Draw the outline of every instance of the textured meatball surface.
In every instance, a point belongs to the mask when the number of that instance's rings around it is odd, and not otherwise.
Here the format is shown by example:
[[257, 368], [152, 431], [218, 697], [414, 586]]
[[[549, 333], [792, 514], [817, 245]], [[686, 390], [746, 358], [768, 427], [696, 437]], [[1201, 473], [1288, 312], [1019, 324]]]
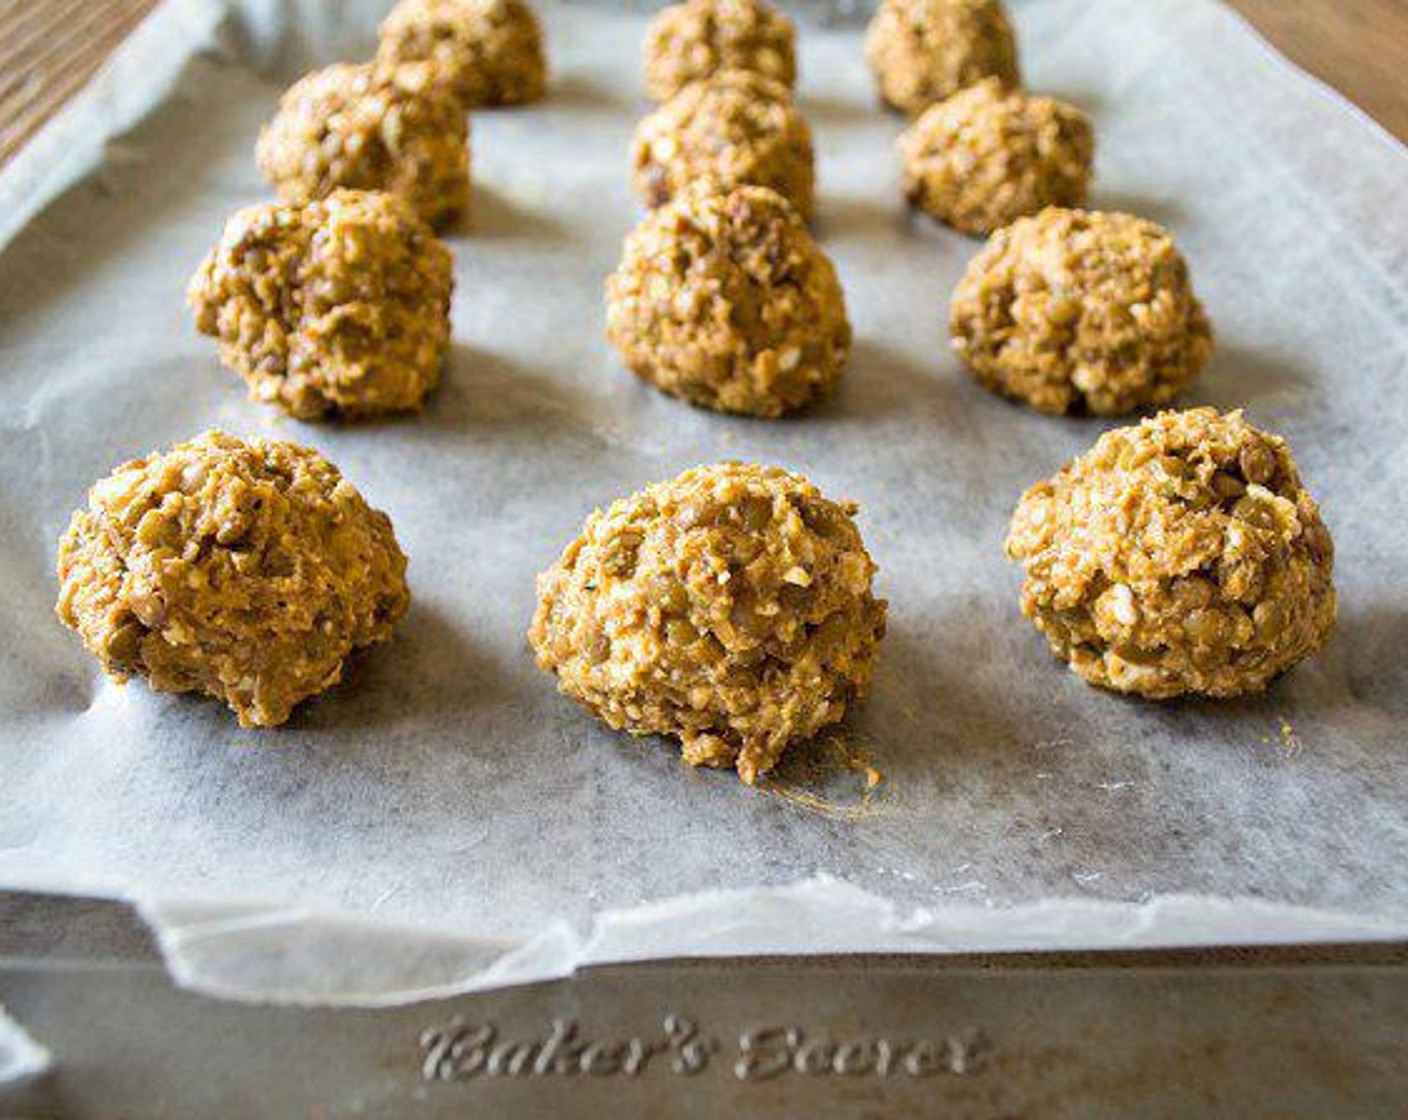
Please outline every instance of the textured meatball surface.
[[1336, 615], [1332, 542], [1314, 500], [1303, 486], [1285, 440], [1252, 427], [1241, 414], [1204, 409], [1164, 412], [1137, 425], [1106, 432], [1090, 451], [1024, 494], [1014, 514], [1005, 549], [1023, 567], [1022, 611], [1047, 638], [1055, 655], [1091, 684], [1154, 698], [1193, 694], [1221, 697], [1256, 691], [1327, 643]]
[[1050, 206], [1081, 206], [1086, 200], [1094, 154], [1094, 135], [1089, 119], [1079, 109], [1056, 100], [1005, 89], [997, 79], [988, 78], [926, 109], [897, 142], [902, 162], [902, 190], [911, 204], [964, 233], [985, 234]]
[[909, 116], [917, 116], [927, 107], [988, 76], [995, 77], [1008, 87], [1020, 84], [1016, 45], [1010, 22], [1000, 0], [882, 0], [866, 32], [866, 55], [883, 103]]
[[952, 298], [949, 333], [954, 351], [979, 381], [995, 391], [1052, 414], [1083, 410], [1102, 415], [1119, 415], [1168, 401], [1195, 380], [1213, 350], [1212, 328], [1194, 292], [1186, 263], [1167, 231], [1153, 223], [1124, 213], [1050, 208], [998, 230], [969, 265]]
[[252, 398], [275, 404], [299, 419], [360, 416], [417, 408], [438, 381], [448, 345], [452, 270], [451, 254], [399, 197], [379, 192], [336, 191], [325, 199], [299, 205], [263, 204], [238, 211], [189, 284], [188, 297], [199, 330], [218, 339], [222, 360], [246, 380]]
[[725, 188], [746, 184], [770, 187], [790, 200], [806, 220], [812, 217], [814, 202], [814, 155], [810, 129], [784, 86], [772, 80], [746, 71], [728, 71], [690, 86], [641, 121], [635, 135], [633, 158], [637, 191], [648, 206], [661, 206], [690, 185], [706, 178]]
[[666, 101], [686, 86], [726, 70], [747, 70], [792, 87], [796, 80], [795, 29], [790, 19], [762, 0], [688, 0], [662, 9], [652, 20], [645, 41], [646, 91], [651, 100]]
[[595, 512], [555, 565], [538, 577], [538, 607], [528, 635], [540, 667], [557, 675], [559, 688], [620, 731], [677, 737], [688, 763], [733, 769], [749, 784], [774, 766], [786, 750], [842, 719], [850, 703], [869, 685], [887, 606], [871, 594], [875, 567], [854, 524], [855, 506], [826, 500], [809, 481], [774, 467], [726, 463], [691, 470]]
[[626, 240], [622, 260], [606, 284], [607, 336], [632, 372], [663, 391], [703, 407], [770, 418], [804, 406], [830, 391], [838, 381], [849, 353], [851, 336], [842, 290], [834, 268], [787, 200], [765, 187], [741, 187], [721, 194], [706, 183], [687, 191], [673, 203], [647, 215]]
[[387, 191], [403, 196], [424, 221], [439, 227], [459, 216], [469, 204], [468, 121], [455, 97], [437, 85], [430, 64], [410, 64], [395, 67], [339, 63], [305, 76], [286, 91], [274, 119], [261, 130], [256, 149], [257, 165], [283, 201], [297, 203], [324, 197], [338, 188]]
[[524, 104], [542, 99], [546, 90], [547, 72], [542, 29], [532, 9], [521, 0], [400, 0], [380, 27], [379, 61], [394, 65], [418, 61], [432, 66], [434, 82], [451, 92], [464, 108], [483, 108]]
[[245, 727], [281, 725], [299, 702], [336, 684], [352, 651], [385, 640], [407, 608], [406, 562], [386, 515], [372, 508], [334, 466], [312, 449], [289, 443], [238, 438], [214, 430], [170, 450], [126, 463], [91, 489], [87, 507], [75, 514], [59, 548], [57, 616], [78, 634], [106, 671], [119, 680], [143, 675], [157, 691], [200, 691], [225, 702]]

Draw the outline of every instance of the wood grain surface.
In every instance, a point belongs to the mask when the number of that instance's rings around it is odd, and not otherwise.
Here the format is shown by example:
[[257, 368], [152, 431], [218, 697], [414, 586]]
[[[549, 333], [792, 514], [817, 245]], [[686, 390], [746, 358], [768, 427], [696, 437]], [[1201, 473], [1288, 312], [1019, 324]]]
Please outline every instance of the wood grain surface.
[[155, 0], [0, 0], [0, 165], [7, 161], [90, 77], [155, 4]]
[[1408, 0], [1232, 0], [1232, 6], [1249, 19], [1268, 40], [1297, 64], [1339, 90], [1402, 141], [1408, 144]]
[[[0, 0], [0, 165], [4, 162], [92, 76], [107, 56], [155, 5], [156, 0]], [[1408, 143], [1408, 0], [1230, 0], [1271, 42], [1301, 66], [1343, 92], [1402, 140]]]

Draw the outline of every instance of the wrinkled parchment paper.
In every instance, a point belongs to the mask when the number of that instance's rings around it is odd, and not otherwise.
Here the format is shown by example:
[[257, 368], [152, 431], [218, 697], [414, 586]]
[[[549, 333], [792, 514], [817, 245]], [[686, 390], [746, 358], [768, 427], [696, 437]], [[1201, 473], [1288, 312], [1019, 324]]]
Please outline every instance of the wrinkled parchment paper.
[[[978, 244], [903, 213], [891, 145], [902, 124], [876, 110], [857, 30], [803, 25], [801, 104], [817, 132], [821, 241], [838, 263], [858, 341], [840, 396], [803, 417], [773, 424], [704, 414], [646, 389], [620, 368], [601, 337], [601, 285], [639, 211], [629, 188], [628, 144], [638, 116], [640, 13], [545, 5], [554, 83], [546, 104], [473, 117], [475, 206], [470, 230], [455, 235], [454, 345], [445, 383], [421, 417], [348, 427], [303, 425], [250, 402], [183, 309], [183, 285], [234, 207], [268, 197], [250, 150], [282, 87], [308, 65], [369, 53], [378, 4], [166, 4], [89, 92], [1, 177], [0, 383], [0, 884], [119, 894], [142, 905], [181, 980], [219, 992], [367, 1003], [559, 975], [581, 962], [678, 954], [1057, 947], [1400, 935], [1408, 929], [1408, 659], [1404, 503], [1408, 482], [1408, 155], [1369, 121], [1282, 61], [1230, 13], [1204, 0], [1059, 0], [1015, 5], [1028, 84], [1087, 107], [1099, 136], [1096, 204], [1141, 212], [1175, 230], [1218, 330], [1218, 356], [1185, 402], [1246, 407], [1254, 422], [1287, 435], [1337, 541], [1342, 618], [1332, 647], [1258, 699], [1144, 704], [1092, 690], [1056, 664], [1017, 608], [1019, 576], [1000, 554], [1006, 521], [1021, 490], [1091, 444], [1105, 423], [1044, 417], [989, 396], [957, 368], [942, 340], [947, 295]], [[831, 743], [752, 791], [728, 774], [690, 771], [671, 745], [616, 736], [558, 695], [525, 651], [534, 580], [595, 506], [702, 461], [761, 459], [809, 474], [830, 496], [857, 498], [892, 620], [872, 692]], [[315, 444], [396, 522], [416, 600], [398, 635], [280, 732], [244, 733], [216, 702], [113, 686], [52, 616], [54, 544], [89, 485], [121, 461], [212, 427]], [[866, 755], [886, 778], [870, 795], [844, 754]]]

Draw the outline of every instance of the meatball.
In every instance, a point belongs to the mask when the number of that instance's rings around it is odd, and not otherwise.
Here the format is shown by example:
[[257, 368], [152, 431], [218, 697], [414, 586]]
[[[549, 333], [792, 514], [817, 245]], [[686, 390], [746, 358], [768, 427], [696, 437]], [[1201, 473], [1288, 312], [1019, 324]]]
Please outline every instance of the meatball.
[[1193, 694], [1222, 697], [1261, 690], [1277, 676], [1324, 646], [1336, 619], [1331, 540], [1311, 495], [1303, 488], [1286, 441], [1250, 426], [1240, 413], [1201, 409], [1164, 412], [1135, 426], [1106, 432], [1087, 453], [1022, 495], [1006, 543], [1007, 554], [1023, 566], [1022, 611], [1045, 634], [1054, 653], [1089, 683], [1154, 698]]
[[748, 184], [770, 187], [792, 202], [804, 219], [811, 220], [814, 201], [814, 157], [810, 129], [781, 83], [744, 71], [729, 71], [690, 86], [640, 122], [635, 135], [633, 156], [636, 188], [647, 206], [661, 206], [690, 184], [706, 178], [725, 188]]
[[400, 0], [381, 26], [378, 60], [391, 65], [425, 61], [433, 68], [433, 80], [453, 94], [464, 108], [507, 106], [537, 101], [545, 95], [546, 67], [541, 27], [531, 8], [521, 0]]
[[988, 78], [927, 109], [897, 142], [903, 165], [903, 192], [911, 204], [964, 233], [985, 234], [1051, 205], [1080, 206], [1086, 199], [1094, 151], [1094, 135], [1089, 119], [1080, 110], [1057, 100], [1006, 90], [996, 78]]
[[247, 381], [252, 398], [275, 404], [297, 418], [352, 417], [416, 408], [438, 381], [449, 340], [449, 309], [452, 285], [451, 254], [400, 198], [382, 192], [337, 191], [325, 199], [301, 205], [256, 205], [237, 212], [189, 284], [188, 297], [199, 330], [218, 339], [221, 359]]
[[651, 100], [664, 101], [691, 83], [725, 70], [747, 70], [774, 80], [790, 88], [796, 83], [795, 30], [791, 20], [761, 0], [686, 0], [661, 10], [651, 22], [645, 42], [646, 90]]
[[256, 150], [258, 166], [284, 202], [302, 202], [323, 197], [340, 187], [389, 191], [403, 196], [426, 223], [444, 225], [467, 208], [469, 197], [468, 122], [455, 97], [437, 86], [427, 63], [398, 66], [337, 64], [305, 76], [284, 93], [277, 116], [261, 130]]
[[866, 34], [866, 56], [877, 82], [880, 98], [887, 106], [914, 117], [931, 105], [990, 75], [1011, 88], [1020, 84], [1015, 38], [1001, 0], [882, 0]]
[[678, 737], [687, 763], [734, 769], [747, 784], [772, 768], [789, 747], [842, 719], [849, 703], [867, 687], [885, 624], [886, 604], [871, 595], [874, 566], [852, 519], [857, 507], [826, 500], [808, 480], [773, 467], [728, 463], [692, 469], [595, 512], [555, 565], [538, 578], [538, 606], [528, 635], [540, 667], [557, 675], [559, 688], [620, 731]]
[[953, 296], [950, 317], [951, 346], [977, 379], [991, 389], [1053, 414], [1082, 409], [1098, 415], [1118, 415], [1168, 401], [1193, 381], [1212, 353], [1212, 327], [1193, 292], [1187, 267], [1168, 232], [1151, 222], [1122, 213], [1051, 208], [998, 230], [969, 265]]
[[386, 515], [369, 507], [355, 487], [316, 451], [290, 443], [241, 439], [213, 430], [167, 452], [128, 462], [91, 489], [87, 508], [76, 512], [59, 548], [57, 614], [117, 681], [139, 674], [157, 691], [199, 691], [226, 702], [244, 727], [271, 727], [285, 722], [296, 704], [336, 684], [352, 651], [388, 639], [407, 607], [406, 562]]
[[772, 418], [812, 402], [835, 386], [849, 353], [851, 336], [842, 290], [831, 262], [813, 240], [793, 207], [773, 190], [747, 186], [720, 193], [706, 182], [690, 189], [669, 205], [649, 214], [626, 239], [622, 262], [606, 283], [607, 335], [633, 373], [665, 392], [706, 408]]

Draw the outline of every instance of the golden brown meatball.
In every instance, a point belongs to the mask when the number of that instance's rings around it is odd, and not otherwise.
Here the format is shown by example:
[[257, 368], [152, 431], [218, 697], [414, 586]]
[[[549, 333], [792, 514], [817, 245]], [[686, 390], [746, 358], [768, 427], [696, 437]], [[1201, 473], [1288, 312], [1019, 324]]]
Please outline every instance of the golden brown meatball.
[[1053, 414], [1082, 409], [1101, 415], [1117, 415], [1168, 401], [1194, 380], [1212, 353], [1212, 328], [1194, 293], [1186, 264], [1166, 230], [1129, 214], [1051, 208], [998, 230], [970, 263], [951, 300], [950, 332], [953, 348], [972, 373], [987, 387]]
[[661, 10], [652, 20], [645, 42], [646, 87], [648, 96], [657, 102], [666, 100], [691, 83], [727, 70], [747, 70], [774, 80], [790, 88], [796, 83], [795, 30], [790, 19], [760, 0], [687, 0]]
[[1336, 615], [1332, 543], [1313, 499], [1303, 487], [1285, 441], [1247, 425], [1241, 414], [1202, 409], [1160, 414], [1137, 425], [1104, 433], [1092, 450], [1025, 493], [1013, 517], [1006, 552], [1023, 566], [1022, 612], [1044, 633], [1056, 655], [1089, 683], [1156, 699], [1190, 693], [1221, 697], [1262, 690], [1275, 677], [1324, 646]]
[[1006, 90], [996, 78], [988, 78], [928, 108], [897, 142], [903, 165], [902, 187], [907, 200], [932, 216], [967, 234], [987, 234], [1023, 216], [1035, 214], [1049, 205], [1080, 206], [1086, 199], [1094, 153], [1094, 135], [1089, 119], [1080, 110], [1057, 100]]
[[1005, 85], [1015, 87], [1020, 82], [1013, 30], [1000, 0], [882, 0], [866, 34], [866, 54], [884, 104], [914, 117], [931, 105], [990, 75]]
[[399, 197], [379, 192], [337, 191], [327, 198], [302, 205], [257, 205], [237, 212], [191, 281], [187, 295], [199, 330], [218, 339], [222, 360], [247, 380], [252, 398], [273, 403], [300, 419], [363, 416], [418, 407], [438, 381], [448, 344], [452, 278], [450, 253]]
[[383, 190], [402, 195], [425, 221], [438, 227], [459, 215], [469, 204], [468, 122], [455, 97], [435, 84], [432, 71], [423, 63], [397, 67], [337, 64], [305, 76], [284, 94], [276, 117], [262, 129], [255, 152], [260, 169], [284, 202], [305, 202], [328, 195], [337, 188]]
[[626, 240], [622, 261], [606, 285], [607, 337], [636, 375], [666, 392], [707, 408], [772, 418], [807, 404], [833, 388], [848, 357], [851, 337], [842, 291], [833, 267], [788, 202], [766, 187], [740, 187], [722, 194], [705, 182], [685, 192], [673, 203], [649, 214]]
[[199, 691], [224, 701], [246, 727], [283, 724], [296, 704], [336, 684], [352, 651], [387, 639], [409, 603], [404, 559], [386, 515], [369, 507], [353, 485], [316, 451], [290, 443], [240, 439], [214, 430], [171, 450], [129, 462], [91, 488], [87, 508], [76, 513], [60, 545], [58, 618], [77, 632], [108, 673], [119, 681], [140, 674], [158, 691]]
[[806, 221], [812, 217], [814, 193], [814, 157], [810, 130], [785, 88], [775, 81], [748, 72], [732, 70], [690, 86], [641, 121], [636, 131], [633, 153], [637, 191], [648, 206], [661, 206], [690, 184], [707, 178], [724, 188], [747, 184], [771, 187], [793, 203]]
[[537, 17], [523, 0], [400, 0], [381, 26], [378, 61], [394, 65], [422, 61], [432, 66], [435, 82], [451, 92], [465, 108], [495, 107], [529, 103], [543, 98], [547, 83], [542, 31]]
[[777, 468], [727, 463], [690, 470], [594, 513], [557, 563], [538, 579], [538, 607], [528, 635], [542, 669], [557, 674], [559, 688], [618, 730], [679, 737], [687, 763], [734, 769], [748, 784], [773, 767], [787, 749], [837, 722], [869, 683], [887, 606], [871, 594], [875, 567], [852, 520], [856, 506], [828, 501], [806, 480]]

